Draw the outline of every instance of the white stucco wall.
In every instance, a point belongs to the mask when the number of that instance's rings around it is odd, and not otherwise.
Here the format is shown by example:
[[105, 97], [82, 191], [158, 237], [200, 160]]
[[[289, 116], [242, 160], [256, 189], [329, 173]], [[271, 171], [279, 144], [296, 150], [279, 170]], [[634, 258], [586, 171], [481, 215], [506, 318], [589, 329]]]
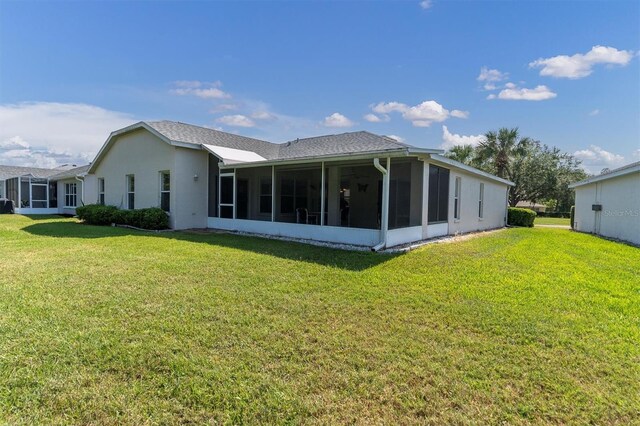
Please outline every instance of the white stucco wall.
[[[581, 186], [575, 188], [575, 204], [574, 227], [578, 231], [596, 234], [627, 241], [640, 245], [640, 173], [633, 173]], [[602, 211], [596, 212], [592, 210], [592, 204], [602, 204]]]
[[[449, 227], [449, 234], [464, 233], [499, 228], [505, 226], [505, 217], [507, 206], [507, 194], [508, 186], [489, 179], [483, 178], [452, 167], [450, 171], [449, 213], [448, 217]], [[461, 177], [460, 216], [460, 220], [454, 219], [454, 205], [455, 181], [457, 177]], [[484, 197], [483, 218], [479, 218], [479, 205], [480, 183], [484, 183]]]
[[[207, 175], [208, 171], [207, 154], [203, 151], [172, 146], [145, 130], [140, 129], [118, 136], [92, 174], [86, 177], [87, 185], [85, 196], [87, 204], [98, 203], [98, 179], [103, 178], [105, 182], [105, 204], [127, 209], [127, 175], [135, 175], [135, 208], [160, 207], [160, 172], [169, 171], [171, 176], [170, 223], [172, 228], [181, 229], [206, 226], [207, 212]], [[198, 175], [198, 179], [194, 180], [194, 175]]]

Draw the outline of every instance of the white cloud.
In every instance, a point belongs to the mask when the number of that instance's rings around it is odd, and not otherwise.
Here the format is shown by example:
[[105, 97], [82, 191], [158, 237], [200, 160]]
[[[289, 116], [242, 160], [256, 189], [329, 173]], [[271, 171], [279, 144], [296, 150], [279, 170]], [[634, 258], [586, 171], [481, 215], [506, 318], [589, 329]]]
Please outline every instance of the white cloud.
[[131, 115], [85, 104], [38, 102], [0, 105], [0, 164], [40, 167], [54, 167], [65, 163], [84, 164], [90, 162], [112, 131], [132, 124], [137, 121]]
[[228, 94], [219, 88], [223, 85], [220, 81], [209, 83], [197, 81], [183, 81], [174, 81], [174, 88], [170, 90], [170, 93], [177, 95], [191, 95], [206, 99], [227, 99], [232, 97]]
[[595, 116], [599, 114], [600, 112], [600, 110], [599, 109], [595, 109], [588, 113], [590, 114], [587, 115], [591, 116]]
[[450, 114], [451, 114], [452, 117], [458, 118], [465, 119], [469, 117], [469, 112], [467, 111], [456, 110], [452, 110]]
[[[496, 69], [490, 69], [486, 67], [482, 67], [479, 76], [477, 77], [477, 81], [490, 83], [502, 81], [508, 78], [508, 74], [500, 71]], [[488, 90], [494, 90], [487, 88], [486, 84], [485, 87]], [[489, 85], [491, 86], [496, 87], [493, 85]]]
[[276, 115], [270, 112], [265, 110], [260, 110], [262, 111], [256, 111], [251, 114], [251, 118], [259, 120], [273, 120], [277, 119]]
[[416, 127], [428, 127], [435, 122], [441, 122], [446, 120], [451, 117], [464, 118], [468, 117], [468, 112], [457, 110], [449, 111], [436, 101], [426, 101], [414, 106], [409, 106], [406, 104], [398, 102], [381, 102], [372, 106], [372, 110], [379, 114], [387, 114], [393, 112], [399, 112], [405, 120], [409, 121]]
[[391, 119], [390, 118], [387, 114], [377, 115], [370, 113], [363, 116], [364, 120], [365, 120], [372, 123], [387, 122]]
[[344, 128], [353, 126], [355, 123], [353, 122], [345, 116], [341, 114], [336, 112], [327, 117], [323, 120], [322, 124], [327, 127], [331, 127]]
[[592, 145], [587, 149], [581, 150], [574, 152], [574, 156], [582, 161], [583, 167], [588, 171], [594, 173], [599, 173], [604, 168], [615, 168], [624, 165], [625, 160], [623, 156], [607, 151], [596, 145]]
[[505, 89], [501, 90], [497, 96], [493, 94], [488, 95], [487, 99], [515, 100], [538, 101], [546, 100], [555, 98], [558, 95], [552, 91], [546, 85], [539, 85], [532, 89], [524, 88], [518, 88], [514, 83], [506, 83]]
[[230, 111], [234, 111], [238, 109], [239, 107], [237, 104], [233, 103], [226, 103], [224, 104], [219, 104], [215, 106], [209, 110], [210, 113], [215, 114], [222, 112]]
[[443, 133], [442, 138], [443, 142], [440, 146], [441, 150], [442, 149], [448, 150], [455, 146], [462, 145], [469, 145], [476, 146], [484, 139], [484, 135], [473, 135], [465, 136], [457, 134], [451, 134], [446, 125], [442, 126]]
[[255, 122], [248, 117], [244, 115], [238, 114], [233, 115], [229, 115], [220, 117], [216, 121], [222, 124], [235, 127], [243, 127], [247, 128], [255, 126]]
[[404, 143], [405, 141], [405, 139], [399, 136], [391, 134], [386, 136], [397, 141], [401, 143]]
[[632, 158], [636, 160], [636, 161], [640, 160], [640, 149], [636, 149], [632, 154]]
[[617, 65], [623, 66], [628, 64], [634, 55], [632, 51], [620, 50], [612, 47], [596, 45], [590, 51], [585, 54], [563, 55], [547, 58], [541, 58], [530, 63], [530, 68], [540, 68], [540, 75], [561, 78], [577, 79], [586, 77], [593, 72], [593, 68], [596, 64]]
[[421, 7], [421, 8], [426, 10], [427, 9], [431, 8], [433, 5], [433, 4], [432, 0], [423, 0], [419, 3]]

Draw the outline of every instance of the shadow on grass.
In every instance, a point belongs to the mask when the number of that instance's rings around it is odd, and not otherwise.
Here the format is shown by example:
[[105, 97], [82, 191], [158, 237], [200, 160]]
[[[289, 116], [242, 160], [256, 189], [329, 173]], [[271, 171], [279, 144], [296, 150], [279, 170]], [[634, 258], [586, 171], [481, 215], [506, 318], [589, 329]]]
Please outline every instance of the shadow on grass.
[[226, 233], [181, 231], [167, 232], [157, 232], [139, 231], [125, 228], [102, 226], [95, 226], [62, 221], [56, 222], [39, 223], [26, 226], [22, 230], [34, 235], [59, 238], [77, 238], [92, 239], [131, 236], [139, 236], [188, 242], [235, 249], [287, 259], [319, 264], [325, 266], [330, 266], [352, 271], [362, 271], [386, 262], [400, 255], [397, 254], [382, 254], [365, 251], [349, 251], [323, 247], [300, 243]]

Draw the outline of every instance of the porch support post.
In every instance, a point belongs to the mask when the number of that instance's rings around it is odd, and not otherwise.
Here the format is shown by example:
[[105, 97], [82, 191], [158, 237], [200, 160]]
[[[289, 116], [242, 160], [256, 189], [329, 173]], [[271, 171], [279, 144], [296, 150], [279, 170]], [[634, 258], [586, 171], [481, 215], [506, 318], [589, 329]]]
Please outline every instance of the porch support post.
[[325, 166], [324, 162], [325, 161], [321, 162], [321, 197], [320, 220], [320, 225], [323, 226], [325, 225], [324, 221], [325, 221], [325, 172]]
[[237, 196], [237, 191], [236, 184], [237, 186], [236, 179], [236, 170], [234, 167], [233, 172], [233, 219], [236, 219], [236, 214]]
[[271, 183], [272, 187], [271, 192], [272, 199], [271, 206], [271, 222], [275, 222], [275, 218], [276, 196], [276, 188], [275, 171], [275, 167], [276, 166], [272, 165], [271, 170]]
[[386, 162], [386, 169], [387, 173], [383, 175], [383, 186], [382, 209], [381, 227], [384, 237], [386, 244], [386, 236], [388, 231], [389, 225], [388, 221], [389, 219], [389, 201], [390, 179], [391, 166], [390, 161], [390, 157], [387, 157]]
[[29, 208], [32, 208], [32, 179], [33, 178], [29, 177]]
[[18, 196], [18, 200], [16, 200], [16, 203], [17, 207], [14, 206], [14, 210], [16, 208], [21, 208], [21, 177], [19, 177], [17, 178]]

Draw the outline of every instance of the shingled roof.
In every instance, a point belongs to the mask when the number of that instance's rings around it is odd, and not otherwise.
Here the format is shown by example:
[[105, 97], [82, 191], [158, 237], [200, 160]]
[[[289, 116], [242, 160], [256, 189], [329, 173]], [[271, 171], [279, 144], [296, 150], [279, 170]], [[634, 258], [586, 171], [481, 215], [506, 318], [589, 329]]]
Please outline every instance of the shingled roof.
[[58, 180], [67, 178], [71, 178], [83, 174], [89, 169], [89, 165], [74, 168], [66, 170], [62, 170], [59, 168], [52, 169], [29, 167], [14, 166], [0, 165], [0, 180], [4, 180], [17, 177], [28, 176], [30, 175], [36, 178], [46, 178]]

